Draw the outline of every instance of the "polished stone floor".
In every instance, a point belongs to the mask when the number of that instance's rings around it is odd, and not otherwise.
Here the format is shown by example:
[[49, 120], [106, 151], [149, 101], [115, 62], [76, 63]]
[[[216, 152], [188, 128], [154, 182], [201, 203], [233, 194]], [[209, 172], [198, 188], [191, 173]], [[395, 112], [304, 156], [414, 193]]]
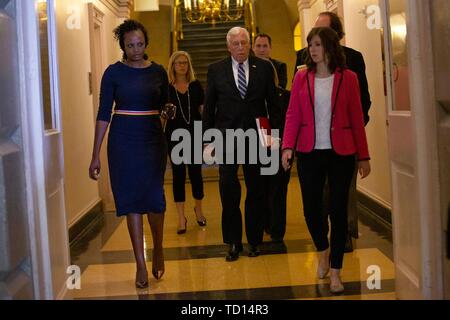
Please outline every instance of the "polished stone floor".
[[[340, 295], [332, 295], [329, 291], [329, 279], [319, 280], [316, 275], [317, 257], [303, 217], [298, 179], [293, 175], [289, 186], [288, 201], [287, 230], [284, 243], [273, 243], [267, 234], [259, 257], [249, 258], [246, 254], [247, 250], [245, 233], [243, 237], [244, 252], [236, 262], [226, 262], [224, 258], [227, 248], [222, 242], [221, 225], [221, 210], [218, 186], [216, 181], [205, 181], [205, 197], [203, 204], [208, 226], [198, 227], [193, 209], [194, 203], [190, 195], [190, 185], [186, 187], [187, 194], [186, 211], [187, 221], [187, 233], [180, 235], [176, 234], [177, 216], [172, 198], [170, 182], [166, 184], [167, 206], [164, 235], [165, 273], [161, 280], [149, 279], [149, 287], [145, 289], [136, 289], [134, 284], [135, 266], [133, 254], [125, 219], [116, 217], [113, 212], [105, 212], [102, 224], [87, 234], [84, 240], [71, 248], [72, 264], [80, 265], [82, 272], [80, 290], [72, 290], [69, 297], [77, 299], [141, 299], [145, 300], [166, 299], [208, 300], [213, 299], [253, 300], [262, 299], [330, 299], [363, 300], [395, 299], [395, 278], [390, 231], [380, 227], [367, 217], [360, 217], [359, 238], [354, 241], [355, 252], [345, 254], [342, 276], [346, 291]], [[148, 270], [151, 270], [152, 242], [149, 224], [144, 220], [145, 242]], [[379, 267], [381, 277], [380, 288], [369, 289], [368, 280], [371, 275], [369, 267]], [[241, 208], [243, 208], [245, 196], [245, 186], [241, 181], [243, 193]]]

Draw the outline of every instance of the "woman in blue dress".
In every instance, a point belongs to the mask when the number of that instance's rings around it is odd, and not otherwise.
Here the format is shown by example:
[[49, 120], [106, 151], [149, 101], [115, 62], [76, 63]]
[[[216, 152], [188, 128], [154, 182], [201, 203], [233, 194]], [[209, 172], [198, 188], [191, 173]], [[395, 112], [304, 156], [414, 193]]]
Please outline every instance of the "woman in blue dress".
[[107, 151], [111, 185], [115, 203], [117, 216], [126, 216], [128, 229], [133, 247], [137, 267], [135, 284], [138, 289], [148, 287], [148, 277], [144, 253], [143, 214], [147, 215], [153, 237], [152, 274], [158, 280], [164, 274], [163, 235], [164, 213], [166, 208], [163, 185], [167, 153], [167, 149], [160, 119], [160, 111], [167, 101], [168, 77], [163, 67], [148, 60], [144, 52], [148, 44], [148, 35], [143, 25], [133, 20], [126, 20], [113, 31], [123, 52], [123, 61], [109, 66], [104, 73], [101, 84], [100, 101], [96, 125], [93, 151], [89, 174], [92, 179], [97, 180], [101, 169], [99, 157], [101, 145], [110, 122]]

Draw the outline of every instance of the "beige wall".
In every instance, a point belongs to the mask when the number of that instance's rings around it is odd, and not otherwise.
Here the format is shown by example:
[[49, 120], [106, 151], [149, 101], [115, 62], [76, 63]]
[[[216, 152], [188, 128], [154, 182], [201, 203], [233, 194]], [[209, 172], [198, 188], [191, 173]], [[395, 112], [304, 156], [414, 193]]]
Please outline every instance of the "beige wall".
[[289, 20], [292, 31], [295, 27], [299, 20], [299, 15], [298, 6], [297, 4], [298, 0], [284, 0], [285, 5], [288, 12]]
[[317, 0], [310, 8], [306, 9], [303, 10], [300, 15], [300, 19], [302, 26], [302, 43], [305, 44], [307, 43], [306, 39], [308, 34], [313, 27], [316, 19], [319, 13], [326, 11], [326, 7], [323, 1], [321, 0]]
[[256, 18], [257, 24], [260, 33], [266, 33], [270, 35], [272, 39], [272, 58], [285, 62], [287, 65], [287, 78], [288, 80], [287, 87], [290, 88], [294, 70], [296, 58], [294, 47], [293, 32], [289, 19], [283, 19], [282, 17], [288, 17], [288, 10], [284, 3], [278, 0], [265, 0], [263, 1], [256, 1]]
[[170, 57], [171, 35], [171, 17], [172, 11], [171, 6], [163, 5], [159, 5], [159, 11], [151, 12], [131, 12], [131, 18], [140, 21], [146, 28], [149, 34], [149, 47], [147, 50], [150, 60], [162, 65], [166, 68]]
[[[88, 169], [91, 157], [94, 129], [93, 97], [89, 93], [88, 73], [91, 69], [88, 14], [88, 4], [81, 0], [67, 0], [63, 1], [56, 1], [59, 67], [64, 151], [65, 171], [65, 197], [67, 220], [69, 227], [75, 222], [100, 200], [97, 183], [88, 178]], [[120, 49], [113, 40], [112, 30], [121, 20], [114, 16], [112, 12], [97, 1], [92, 1], [105, 15], [103, 19], [104, 27], [103, 39], [104, 55], [103, 60], [106, 65], [117, 61], [120, 56]], [[66, 23], [70, 15], [70, 8], [76, 8], [80, 13], [80, 29], [68, 29]]]
[[359, 180], [358, 185], [358, 189], [380, 203], [390, 208], [391, 206], [391, 182], [388, 152], [386, 120], [386, 98], [384, 94], [382, 57], [382, 38], [380, 30], [369, 30], [366, 24], [366, 20], [363, 15], [358, 13], [365, 5], [378, 4], [378, 0], [361, 0], [357, 1], [343, 1], [344, 19], [344, 26], [346, 34], [346, 45], [359, 51], [363, 54], [366, 64], [366, 71], [372, 103], [369, 113], [371, 119], [366, 129], [371, 157], [372, 174], [364, 180]]

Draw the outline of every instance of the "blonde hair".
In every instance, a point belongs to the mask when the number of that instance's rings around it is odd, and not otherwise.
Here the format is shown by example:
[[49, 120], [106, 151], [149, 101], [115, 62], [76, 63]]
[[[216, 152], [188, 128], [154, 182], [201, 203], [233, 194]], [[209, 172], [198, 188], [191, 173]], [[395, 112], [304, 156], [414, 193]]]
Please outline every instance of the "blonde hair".
[[188, 52], [184, 51], [175, 51], [171, 56], [169, 60], [168, 67], [168, 76], [169, 82], [170, 84], [174, 84], [176, 80], [176, 75], [174, 65], [175, 60], [177, 59], [181, 56], [185, 56], [187, 58], [188, 64], [188, 68], [187, 72], [186, 77], [187, 82], [190, 83], [196, 80], [195, 73], [193, 69], [191, 58]]

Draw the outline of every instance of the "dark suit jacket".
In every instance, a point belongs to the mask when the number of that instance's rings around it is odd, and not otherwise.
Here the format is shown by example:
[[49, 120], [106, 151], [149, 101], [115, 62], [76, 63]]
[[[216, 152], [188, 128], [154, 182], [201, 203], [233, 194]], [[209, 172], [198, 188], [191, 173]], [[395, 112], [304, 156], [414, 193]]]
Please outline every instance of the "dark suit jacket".
[[275, 59], [270, 58], [270, 60], [273, 64], [276, 70], [279, 82], [279, 84], [278, 85], [284, 89], [286, 89], [287, 81], [287, 68], [286, 63], [279, 61]]
[[203, 128], [205, 131], [210, 128], [225, 129], [236, 129], [240, 128], [246, 130], [250, 128], [256, 128], [256, 117], [265, 116], [269, 113], [270, 121], [272, 128], [280, 128], [281, 118], [279, 107], [277, 103], [275, 87], [273, 77], [273, 68], [269, 62], [250, 55], [249, 60], [249, 80], [247, 88], [246, 98], [242, 99], [237, 88], [232, 68], [232, 62], [231, 57], [224, 59], [209, 66], [207, 76], [207, 83], [203, 119]]
[[[352, 71], [356, 73], [359, 81], [361, 102], [363, 113], [365, 126], [369, 121], [369, 110], [371, 105], [370, 94], [368, 88], [368, 84], [366, 75], [365, 70], [365, 64], [363, 56], [360, 52], [355, 50], [348, 47], [343, 46], [344, 51], [346, 58], [347, 67]], [[297, 52], [296, 67], [294, 71], [294, 77], [297, 70], [297, 68], [302, 65], [305, 64], [306, 52], [307, 47]]]

